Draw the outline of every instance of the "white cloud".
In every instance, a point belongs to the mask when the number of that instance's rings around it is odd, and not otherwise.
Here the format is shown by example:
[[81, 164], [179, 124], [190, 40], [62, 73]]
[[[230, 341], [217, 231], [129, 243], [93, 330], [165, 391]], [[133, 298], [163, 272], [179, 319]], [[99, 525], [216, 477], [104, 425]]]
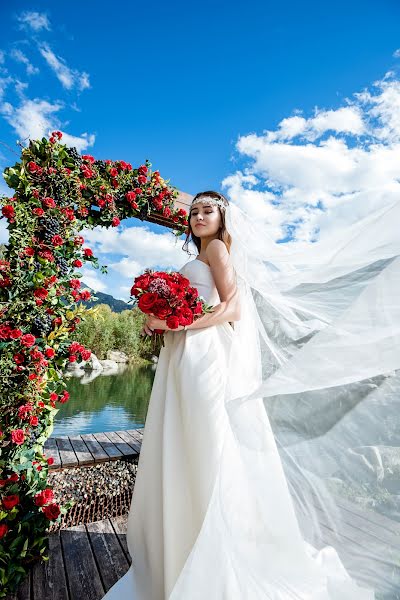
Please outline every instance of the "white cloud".
[[396, 58], [399, 58], [400, 56], [400, 48], [398, 49], [397, 49], [394, 51], [392, 56]]
[[88, 286], [97, 292], [107, 292], [107, 287], [106, 283], [99, 278], [93, 268], [83, 268], [79, 271], [82, 273], [82, 281]]
[[6, 92], [7, 87], [13, 82], [13, 78], [9, 76], [7, 77], [0, 77], [0, 102], [1, 102]]
[[266, 231], [276, 240], [291, 239], [302, 242], [312, 241], [343, 225], [353, 223], [378, 207], [394, 200], [400, 194], [400, 83], [392, 73], [387, 73], [382, 80], [374, 83], [372, 89], [353, 94], [355, 98], [345, 101], [346, 105], [333, 110], [318, 110], [309, 119], [297, 114], [282, 120], [273, 131], [266, 130], [261, 134], [253, 133], [239, 137], [236, 146], [238, 152], [249, 160], [248, 166], [229, 175], [223, 180], [222, 185], [229, 197], [265, 224]]
[[0, 65], [3, 64], [4, 64], [5, 60], [5, 55], [4, 51], [0, 50]]
[[11, 57], [16, 61], [25, 65], [27, 74], [29, 75], [33, 75], [39, 73], [39, 69], [31, 64], [31, 63], [27, 57], [21, 50], [17, 49], [13, 49], [10, 54]]
[[[51, 103], [45, 100], [37, 99], [32, 100], [26, 99], [21, 102], [20, 106], [16, 108], [9, 103], [4, 103], [0, 106], [0, 110], [5, 118], [13, 128], [22, 141], [28, 138], [37, 139], [50, 134], [52, 130], [59, 129], [62, 131], [59, 120], [55, 115], [65, 106], [60, 102]], [[94, 144], [95, 136], [92, 134], [83, 133], [79, 138], [63, 132], [63, 142], [70, 146], [76, 146], [79, 152]]]
[[90, 88], [89, 75], [84, 72], [80, 73], [79, 71], [69, 68], [64, 59], [56, 56], [47, 43], [43, 43], [39, 48], [40, 52], [63, 86], [64, 88], [69, 90], [76, 87], [77, 89], [82, 90]]
[[38, 32], [44, 30], [50, 31], [51, 28], [49, 20], [46, 14], [33, 11], [24, 11], [21, 15], [17, 17], [20, 24], [20, 29], [32, 29], [34, 32]]

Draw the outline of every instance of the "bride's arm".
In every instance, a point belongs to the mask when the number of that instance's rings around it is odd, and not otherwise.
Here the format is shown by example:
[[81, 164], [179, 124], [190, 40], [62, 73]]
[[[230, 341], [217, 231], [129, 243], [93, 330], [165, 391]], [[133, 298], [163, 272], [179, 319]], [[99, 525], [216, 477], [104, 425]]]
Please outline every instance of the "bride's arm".
[[[186, 330], [198, 329], [240, 320], [240, 308], [239, 293], [237, 288], [235, 274], [228, 251], [224, 243], [218, 239], [214, 239], [207, 245], [206, 254], [221, 302], [214, 307], [212, 313], [207, 313], [196, 320], [190, 325], [186, 326]], [[184, 329], [181, 325], [178, 330]]]

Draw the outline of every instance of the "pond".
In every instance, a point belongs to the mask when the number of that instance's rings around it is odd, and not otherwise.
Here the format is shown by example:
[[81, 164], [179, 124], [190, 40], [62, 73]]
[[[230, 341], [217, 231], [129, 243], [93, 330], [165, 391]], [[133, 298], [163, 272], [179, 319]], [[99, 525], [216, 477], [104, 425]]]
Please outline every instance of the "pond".
[[57, 404], [60, 408], [54, 420], [54, 427], [51, 436], [70, 435], [111, 431], [139, 428], [144, 426], [155, 370], [154, 365], [144, 366], [138, 366], [128, 365], [116, 374], [94, 376], [94, 372], [88, 373], [83, 377], [71, 377], [66, 380], [70, 399], [64, 404]]

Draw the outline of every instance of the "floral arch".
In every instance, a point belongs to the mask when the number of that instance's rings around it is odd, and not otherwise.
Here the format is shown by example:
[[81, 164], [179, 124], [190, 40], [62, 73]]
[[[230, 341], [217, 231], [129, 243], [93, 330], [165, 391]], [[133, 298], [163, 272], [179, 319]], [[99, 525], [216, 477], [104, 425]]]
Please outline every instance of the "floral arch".
[[80, 319], [79, 300], [89, 300], [90, 292], [80, 289], [80, 269], [86, 261], [98, 268], [98, 260], [79, 234], [82, 228], [118, 226], [123, 218], [134, 217], [170, 227], [178, 237], [187, 231], [187, 215], [190, 196], [180, 192], [161, 177], [159, 171], [151, 171], [149, 160], [136, 169], [124, 161], [98, 160], [89, 155], [83, 155], [61, 143], [62, 133], [55, 130], [49, 139], [31, 140], [21, 153], [20, 161], [5, 170], [4, 177], [9, 187], [14, 190], [13, 198], [2, 198], [2, 217], [8, 220], [9, 240], [4, 259], [0, 263], [0, 597], [13, 590], [22, 582], [31, 562], [41, 558], [46, 560], [46, 528], [70, 507], [54, 503], [52, 490], [47, 483], [48, 468], [52, 461], [43, 455], [43, 444], [51, 433], [58, 402], [69, 400], [62, 374], [70, 356], [86, 360], [90, 355], [90, 351], [71, 341], [70, 336]]

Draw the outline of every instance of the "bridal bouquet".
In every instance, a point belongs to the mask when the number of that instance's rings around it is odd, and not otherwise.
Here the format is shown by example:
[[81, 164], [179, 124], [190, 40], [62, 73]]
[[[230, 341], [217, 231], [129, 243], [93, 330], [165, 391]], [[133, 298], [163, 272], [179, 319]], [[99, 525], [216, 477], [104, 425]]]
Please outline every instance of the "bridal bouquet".
[[[175, 329], [181, 325], [189, 325], [206, 313], [211, 312], [213, 307], [207, 304], [199, 294], [197, 288], [190, 285], [190, 280], [178, 272], [172, 272], [154, 271], [150, 269], [145, 269], [144, 273], [134, 279], [134, 283], [131, 289], [131, 297], [134, 296], [136, 305], [143, 313], [153, 315], [158, 318], [166, 321], [166, 325], [171, 329]], [[155, 334], [161, 337], [162, 344], [164, 347], [164, 329], [154, 329]]]

